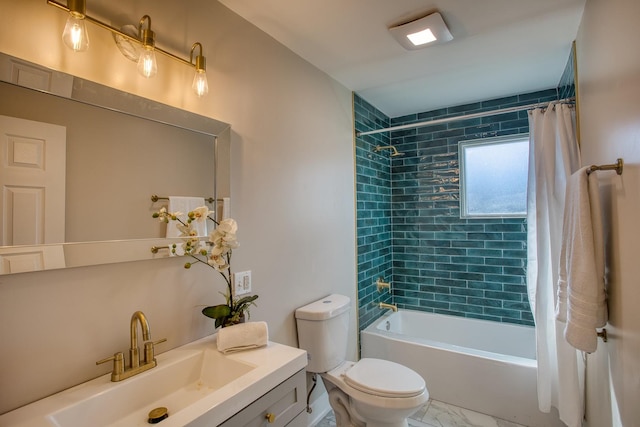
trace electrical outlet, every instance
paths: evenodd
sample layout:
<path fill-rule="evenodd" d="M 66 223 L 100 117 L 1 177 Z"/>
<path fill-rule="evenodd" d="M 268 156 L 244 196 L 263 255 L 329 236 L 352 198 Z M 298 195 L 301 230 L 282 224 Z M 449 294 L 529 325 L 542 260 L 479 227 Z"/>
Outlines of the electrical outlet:
<path fill-rule="evenodd" d="M 234 291 L 236 296 L 247 294 L 251 292 L 251 271 L 246 271 L 242 272 L 238 272 L 234 274 Z"/>

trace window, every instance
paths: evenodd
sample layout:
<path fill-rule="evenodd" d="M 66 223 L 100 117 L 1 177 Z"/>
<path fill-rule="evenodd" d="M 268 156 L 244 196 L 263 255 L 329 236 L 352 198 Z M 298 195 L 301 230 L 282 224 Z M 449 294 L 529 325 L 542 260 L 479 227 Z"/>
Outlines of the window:
<path fill-rule="evenodd" d="M 460 141 L 459 146 L 460 178 L 460 217 L 465 218 L 508 217 L 526 217 L 526 202 L 528 167 L 529 138 L 528 134 L 521 134 L 504 137 L 488 138 L 477 140 Z"/>

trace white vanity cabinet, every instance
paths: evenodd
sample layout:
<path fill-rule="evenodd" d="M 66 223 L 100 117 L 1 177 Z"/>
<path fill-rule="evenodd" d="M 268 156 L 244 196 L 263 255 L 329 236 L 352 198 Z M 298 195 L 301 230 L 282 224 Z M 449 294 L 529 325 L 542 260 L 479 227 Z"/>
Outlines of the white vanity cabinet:
<path fill-rule="evenodd" d="M 307 415 L 305 411 L 306 403 L 306 376 L 304 368 L 262 396 L 220 425 L 222 427 L 249 427 L 266 426 L 281 427 L 285 426 L 292 427 L 305 427 L 307 423 Z"/>
<path fill-rule="evenodd" d="M 215 334 L 157 355 L 157 366 L 123 381 L 113 382 L 109 373 L 4 414 L 0 415 L 0 427 L 126 427 L 147 425 L 148 415 L 153 408 L 166 407 L 170 416 L 157 424 L 162 427 L 190 427 L 281 426 L 306 427 L 306 374 L 307 356 L 304 350 L 272 342 L 263 347 L 224 355 L 216 349 Z"/>

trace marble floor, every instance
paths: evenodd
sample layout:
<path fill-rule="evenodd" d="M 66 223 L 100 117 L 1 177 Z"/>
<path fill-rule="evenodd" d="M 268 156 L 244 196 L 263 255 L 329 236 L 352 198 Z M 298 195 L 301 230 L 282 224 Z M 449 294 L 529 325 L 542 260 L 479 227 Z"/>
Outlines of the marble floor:
<path fill-rule="evenodd" d="M 431 400 L 426 404 L 409 419 L 409 426 L 412 427 L 527 427 L 515 423 L 499 419 L 483 414 L 437 401 Z M 314 427 L 336 427 L 335 417 L 332 411 Z"/>

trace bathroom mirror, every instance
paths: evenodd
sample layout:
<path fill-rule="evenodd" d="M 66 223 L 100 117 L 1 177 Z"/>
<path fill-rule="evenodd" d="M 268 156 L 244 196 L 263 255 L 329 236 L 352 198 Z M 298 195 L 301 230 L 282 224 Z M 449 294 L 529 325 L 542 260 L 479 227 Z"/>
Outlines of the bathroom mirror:
<path fill-rule="evenodd" d="M 0 205 L 2 220 L 0 227 L 0 274 L 4 274 L 149 259 L 168 256 L 167 246 L 173 241 L 164 237 L 166 225 L 152 218 L 152 213 L 167 205 L 167 196 L 195 196 L 214 199 L 208 208 L 218 211 L 222 204 L 215 202 L 229 196 L 229 148 L 230 128 L 228 124 L 55 71 L 0 53 L 0 179 L 2 191 Z M 152 195 L 161 196 L 160 200 L 152 202 Z M 162 248 L 154 254 L 151 250 L 152 246 Z"/>

